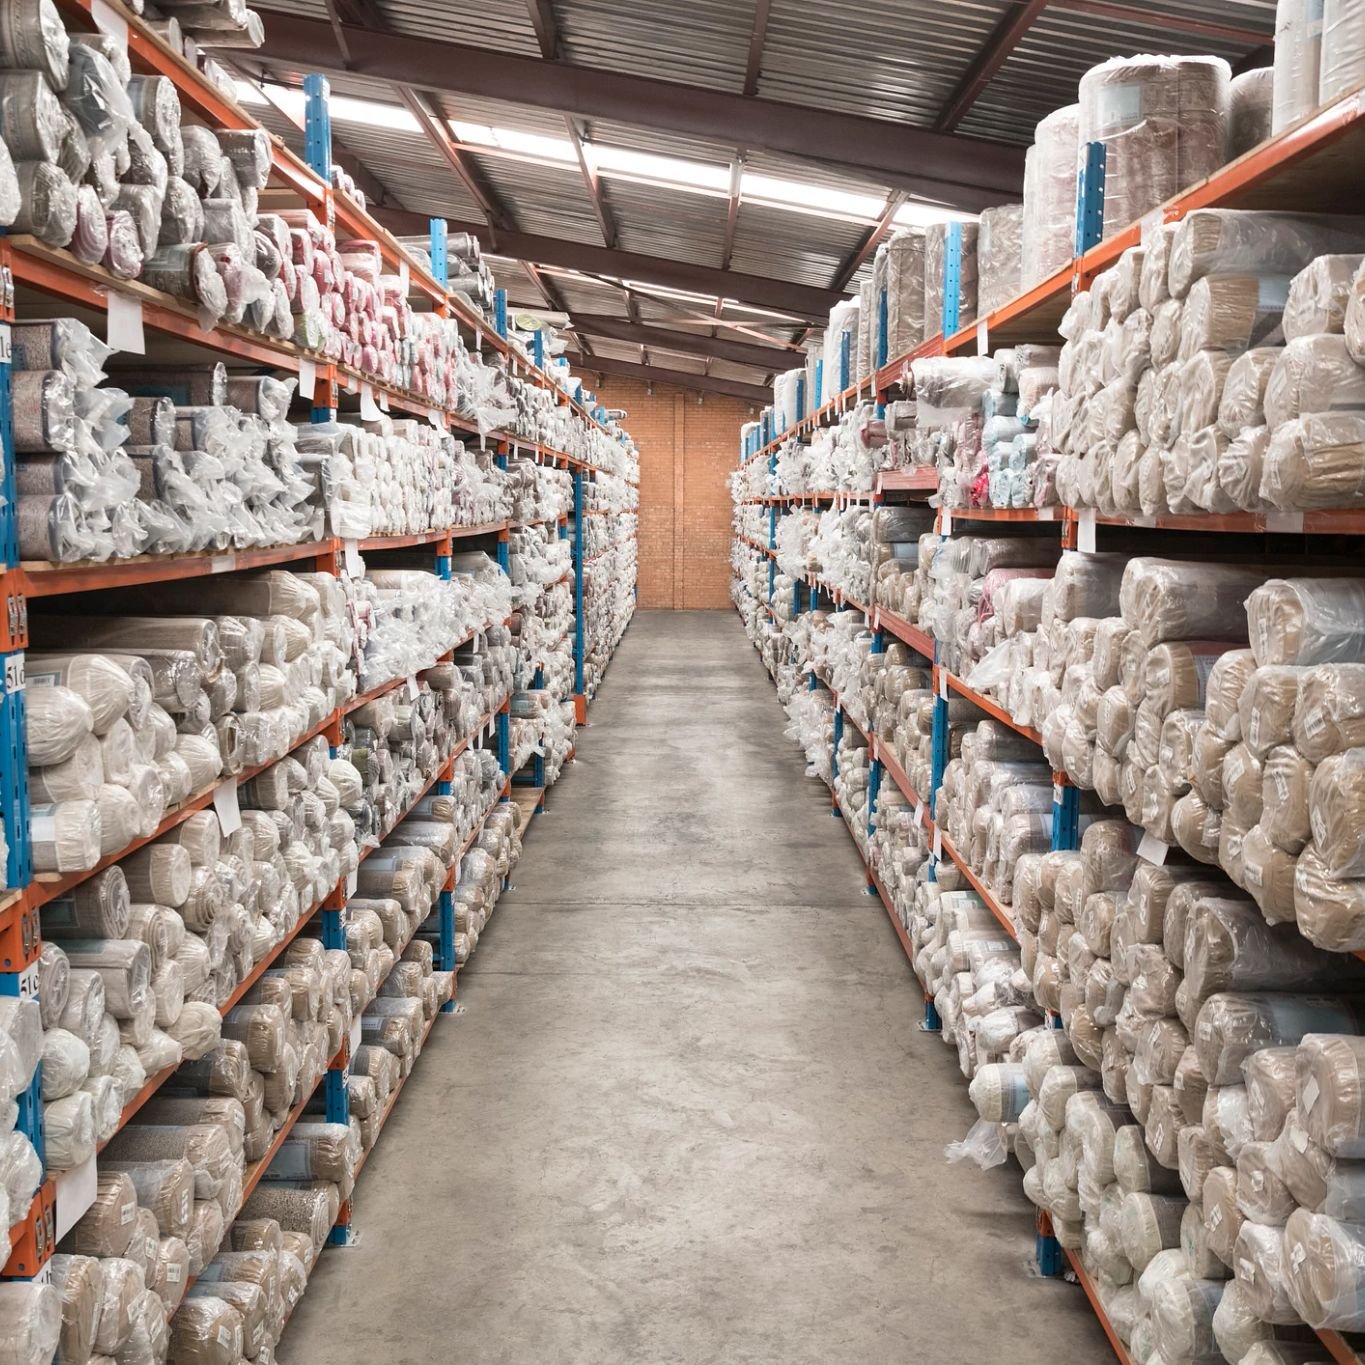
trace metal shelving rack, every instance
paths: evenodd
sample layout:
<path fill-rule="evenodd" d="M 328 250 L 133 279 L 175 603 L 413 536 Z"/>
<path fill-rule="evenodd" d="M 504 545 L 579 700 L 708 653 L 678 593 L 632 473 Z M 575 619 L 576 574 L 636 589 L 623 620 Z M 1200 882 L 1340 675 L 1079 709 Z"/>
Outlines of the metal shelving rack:
<path fill-rule="evenodd" d="M 36 998 L 42 905 L 149 841 L 141 840 L 79 875 L 33 874 L 29 835 L 24 676 L 30 600 L 290 565 L 342 576 L 357 554 L 429 554 L 436 575 L 449 579 L 456 544 L 486 544 L 506 570 L 509 523 L 448 527 L 417 535 L 376 536 L 357 543 L 330 537 L 307 543 L 215 554 L 148 556 L 97 564 L 20 562 L 11 399 L 10 325 L 35 297 L 54 299 L 97 323 L 113 293 L 138 305 L 146 330 L 165 346 L 296 376 L 315 423 L 334 419 L 346 394 L 465 435 L 478 431 L 469 420 L 320 355 L 228 325 L 205 330 L 191 307 L 136 281 L 124 281 L 28 237 L 0 235 L 0 529 L 0 660 L 0 805 L 8 851 L 0 909 L 0 994 Z M 575 418 L 619 443 L 626 439 L 578 382 L 566 393 L 544 367 L 543 336 L 535 333 L 532 359 L 508 339 L 504 294 L 491 323 L 446 287 L 446 224 L 431 220 L 431 273 L 410 257 L 390 233 L 330 183 L 330 128 L 326 79 L 307 76 L 306 162 L 272 137 L 271 197 L 309 208 L 341 234 L 377 241 L 387 270 L 408 278 L 413 305 L 455 319 L 473 347 L 493 353 L 513 374 L 550 391 Z M 42 1279 L 55 1245 L 88 1206 L 95 1184 L 46 1169 L 40 1068 L 19 1103 L 18 1127 L 32 1142 L 45 1171 L 41 1186 L 9 1231 L 13 1249 L 0 1279 Z M 253 129 L 257 123 L 116 0 L 55 0 L 66 24 L 90 30 L 111 19 L 125 39 L 133 71 L 171 79 L 187 112 L 218 128 Z M 474 825 L 460 856 L 472 846 L 492 808 L 512 797 L 507 696 L 454 749 L 417 793 L 448 792 L 456 758 L 477 743 L 493 743 L 504 778 L 498 797 Z M 351 887 L 344 881 L 301 915 L 298 924 L 243 981 L 222 1009 L 230 1009 L 298 934 L 315 927 L 328 947 L 345 947 L 344 909 Z M 602 472 L 581 458 L 501 430 L 486 438 L 502 461 L 511 452 L 529 452 L 537 462 L 573 472 L 575 491 Z M 330 1121 L 345 1122 L 349 1114 L 347 1081 L 359 1020 L 320 1081 L 321 1102 Z M 453 894 L 459 857 L 437 902 L 437 969 L 455 970 Z M 344 717 L 361 703 L 411 682 L 400 677 L 339 707 L 292 747 L 322 733 L 336 751 Z M 165 816 L 153 839 L 213 803 L 215 791 L 251 778 L 251 771 L 204 788 Z M 252 1190 L 316 1092 L 295 1105 L 264 1158 L 247 1168 L 245 1190 Z M 122 1112 L 121 1129 L 173 1074 L 174 1067 L 152 1076 Z M 345 1202 L 331 1239 L 342 1244 L 352 1236 L 351 1203 Z M 575 568 L 576 602 L 582 602 L 582 556 Z M 441 655 L 447 661 L 473 634 Z"/>
<path fill-rule="evenodd" d="M 1076 254 L 1071 262 L 982 319 L 945 318 L 945 331 L 900 357 L 877 356 L 875 374 L 849 386 L 845 369 L 836 399 L 778 430 L 770 408 L 741 445 L 740 465 L 765 460 L 772 471 L 781 444 L 837 422 L 845 410 L 861 401 L 883 402 L 905 386 L 910 362 L 921 357 L 986 354 L 994 347 L 1029 342 L 1056 343 L 1058 325 L 1070 299 L 1149 232 L 1201 208 L 1281 208 L 1288 203 L 1301 212 L 1348 212 L 1357 204 L 1351 168 L 1365 151 L 1365 94 L 1365 89 L 1338 99 L 1109 238 L 1100 239 L 1105 162 L 1101 144 L 1090 144 L 1078 176 Z M 932 638 L 878 605 L 862 604 L 811 577 L 794 584 L 794 612 L 802 611 L 802 581 L 809 588 L 805 609 L 814 609 L 823 598 L 836 610 L 861 611 L 874 633 L 873 652 L 882 651 L 890 634 L 932 662 L 935 695 L 931 791 L 917 794 L 903 770 L 874 734 L 870 736 L 869 829 L 883 781 L 891 781 L 901 792 L 932 839 L 933 865 L 950 859 L 1012 937 L 1013 919 L 934 822 L 935 805 L 949 753 L 948 696 L 955 693 L 1033 743 L 1042 744 L 1038 732 L 1019 723 L 940 664 Z M 955 522 L 1053 523 L 1066 553 L 1094 552 L 1099 526 L 1145 531 L 1311 536 L 1365 536 L 1365 509 L 1290 513 L 1105 516 L 1094 511 L 1054 507 L 1021 509 L 956 508 L 938 513 L 937 533 L 951 536 Z M 1057 1243 L 1046 1213 L 1038 1213 L 1035 1257 L 1043 1276 L 1072 1272 L 1094 1309 L 1121 1365 L 1130 1359 L 1077 1255 Z M 778 513 L 794 509 L 868 500 L 868 494 L 831 491 L 743 499 L 770 509 L 768 544 L 740 536 L 739 541 L 769 558 L 769 592 L 764 608 L 771 617 Z M 1078 849 L 1080 792 L 1064 774 L 1054 773 L 1053 849 Z M 891 490 L 932 495 L 938 488 L 934 469 L 885 471 L 877 476 L 870 502 L 875 508 Z M 914 949 L 887 890 L 870 862 L 866 867 L 867 891 L 879 896 L 905 953 L 913 964 Z M 1363 1365 L 1365 1350 L 1336 1331 L 1317 1331 L 1316 1336 L 1336 1365 Z M 961 236 L 950 231 L 945 262 L 944 297 L 955 303 Z M 835 694 L 835 762 L 846 711 Z M 925 999 L 925 1029 L 939 1027 L 934 1005 Z M 875 304 L 886 318 L 886 291 Z M 833 812 L 840 813 L 831 787 Z"/>

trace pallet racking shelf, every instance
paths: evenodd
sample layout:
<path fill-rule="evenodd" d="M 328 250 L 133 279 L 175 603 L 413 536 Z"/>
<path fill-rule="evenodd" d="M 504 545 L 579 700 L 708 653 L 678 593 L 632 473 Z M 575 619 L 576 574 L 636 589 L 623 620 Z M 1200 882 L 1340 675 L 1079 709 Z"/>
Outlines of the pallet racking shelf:
<path fill-rule="evenodd" d="M 223 362 L 232 370 L 297 378 L 296 411 L 311 404 L 313 421 L 329 420 L 344 409 L 412 416 L 490 452 L 500 464 L 518 455 L 573 474 L 576 513 L 582 515 L 584 482 L 617 479 L 638 488 L 633 445 L 590 392 L 561 366 L 547 365 L 539 333 L 532 348 L 507 331 L 503 309 L 487 318 L 410 254 L 371 214 L 329 183 L 330 157 L 300 158 L 273 136 L 267 201 L 272 208 L 306 207 L 345 237 L 375 241 L 386 272 L 406 280 L 410 307 L 452 319 L 472 357 L 549 393 L 548 405 L 574 418 L 573 453 L 539 439 L 548 429 L 518 418 L 525 431 L 481 430 L 468 397 L 450 398 L 448 407 L 329 357 L 228 323 L 206 326 L 193 305 L 135 280 L 125 280 L 27 235 L 0 235 L 0 340 L 14 319 L 77 316 L 101 334 L 112 296 L 132 304 L 144 328 L 146 365 Z M 450 556 L 466 545 L 495 541 L 504 570 L 511 520 L 345 540 L 336 536 L 296 543 L 93 562 L 20 561 L 12 548 L 0 567 L 0 648 L 4 664 L 0 706 L 9 888 L 0 893 L 0 992 L 34 994 L 43 907 L 216 802 L 214 796 L 263 772 L 270 763 L 217 779 L 165 814 L 154 833 L 79 873 L 32 875 L 29 858 L 22 664 L 31 609 L 51 599 L 289 566 L 349 576 L 356 554 L 431 552 L 438 577 L 450 578 Z M 188 117 L 214 128 L 258 129 L 258 123 L 119 0 L 55 0 L 63 20 L 71 29 L 116 31 L 135 73 L 167 77 Z M 40 1276 L 60 1233 L 83 1213 L 71 1172 L 44 1182 L 12 1230 L 13 1251 L 3 1277 Z M 504 779 L 496 800 L 475 823 L 459 856 L 471 848 L 492 809 L 512 796 L 507 750 L 509 699 L 504 697 L 419 785 L 404 810 L 449 781 L 454 761 L 476 742 L 495 742 Z M 302 915 L 231 993 L 221 1010 L 231 1010 L 301 933 L 329 932 L 354 885 L 343 879 Z M 392 679 L 340 704 L 291 743 L 290 749 L 322 735 L 336 748 L 345 718 L 361 706 L 416 681 L 410 677 Z M 121 1111 L 124 1127 L 175 1073 L 169 1067 L 149 1077 Z M 311 1097 L 296 1104 L 264 1158 L 247 1170 L 247 1193 L 261 1177 Z M 310 132 L 327 132 L 326 83 L 310 76 L 320 97 L 309 102 Z M 575 607 L 581 623 L 585 566 L 581 553 L 564 581 L 576 583 Z M 5 542 L 15 545 L 13 497 L 0 514 Z M 334 1059 L 326 1082 L 330 1117 L 343 1063 Z M 14 488 L 14 453 L 6 434 L 3 471 L 6 488 Z M 453 949 L 441 924 L 440 965 L 454 970 Z M 584 639 L 581 628 L 572 632 L 581 694 Z M 37 1099 L 32 1136 L 42 1162 L 41 1099 Z M 481 632 L 472 632 L 440 655 L 443 661 Z M 445 223 L 432 220 L 433 242 L 444 239 Z M 579 695 L 579 721 L 585 721 L 589 696 Z M 565 533 L 566 516 L 547 521 Z M 0 401 L 8 405 L 8 373 Z"/>

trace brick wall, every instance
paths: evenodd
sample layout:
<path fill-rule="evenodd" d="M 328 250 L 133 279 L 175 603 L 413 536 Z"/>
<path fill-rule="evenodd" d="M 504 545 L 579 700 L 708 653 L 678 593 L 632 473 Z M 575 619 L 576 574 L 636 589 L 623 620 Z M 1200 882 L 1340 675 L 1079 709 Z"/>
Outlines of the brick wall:
<path fill-rule="evenodd" d="M 752 415 L 747 401 L 655 384 L 651 395 L 639 381 L 608 377 L 595 390 L 603 406 L 627 409 L 625 425 L 639 446 L 641 465 L 639 570 L 639 606 L 679 609 L 728 609 L 731 502 L 726 480 L 738 463 L 739 429 Z"/>

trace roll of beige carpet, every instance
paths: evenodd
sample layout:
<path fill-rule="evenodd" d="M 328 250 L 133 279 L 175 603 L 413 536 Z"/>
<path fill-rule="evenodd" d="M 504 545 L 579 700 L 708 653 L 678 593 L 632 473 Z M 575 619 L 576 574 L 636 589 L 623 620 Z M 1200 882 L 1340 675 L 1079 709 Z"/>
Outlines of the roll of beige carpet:
<path fill-rule="evenodd" d="M 61 1326 L 57 1358 L 63 1361 L 88 1362 L 93 1354 L 96 1321 L 103 1293 L 103 1272 L 100 1261 L 93 1256 L 56 1254 L 50 1260 L 52 1284 L 61 1298 Z"/>
<path fill-rule="evenodd" d="M 1298 338 L 1323 334 L 1341 334 L 1344 330 L 1346 309 L 1355 276 L 1365 258 L 1358 254 L 1328 254 L 1316 258 L 1294 277 L 1290 285 L 1283 318 L 1284 334 L 1290 343 Z"/>
<path fill-rule="evenodd" d="M 1222 273 L 1206 275 L 1194 283 L 1185 299 L 1181 320 L 1180 355 L 1186 359 L 1201 351 L 1225 351 L 1235 356 L 1251 348 L 1279 343 L 1281 322 L 1290 294 L 1290 277 L 1280 274 Z"/>
<path fill-rule="evenodd" d="M 1235 640 L 1244 633 L 1240 624 L 1246 599 L 1265 579 L 1264 571 L 1250 566 L 1192 563 L 1141 557 L 1130 559 L 1123 576 L 1122 615 L 1148 647 L 1168 641 L 1214 639 Z"/>
<path fill-rule="evenodd" d="M 1270 377 L 1281 358 L 1283 348 L 1279 346 L 1259 346 L 1246 351 L 1235 358 L 1225 378 L 1218 414 L 1218 423 L 1223 433 L 1233 440 L 1247 428 L 1265 425 L 1264 397 Z"/>
<path fill-rule="evenodd" d="M 1239 1207 L 1248 1221 L 1270 1227 L 1282 1227 L 1296 1206 L 1293 1196 L 1274 1170 L 1271 1154 L 1273 1144 L 1252 1141 L 1245 1144 L 1237 1159 L 1237 1198 Z"/>
<path fill-rule="evenodd" d="M 1253 1137 L 1260 1141 L 1273 1141 L 1282 1132 L 1288 1113 L 1295 1103 L 1295 1075 L 1296 1047 L 1271 1047 L 1263 1049 L 1249 1057 L 1243 1067 Z"/>
<path fill-rule="evenodd" d="M 1357 412 L 1312 412 L 1286 421 L 1275 428 L 1263 461 L 1261 496 L 1273 506 L 1288 510 L 1330 509 L 1365 505 L 1365 475 L 1360 471 L 1365 454 L 1365 415 Z"/>
<path fill-rule="evenodd" d="M 244 1343 L 243 1323 L 240 1313 L 223 1299 L 210 1296 L 190 1297 L 183 1302 L 171 1321 L 171 1349 L 174 1359 L 182 1365 L 236 1365 L 241 1360 Z"/>
<path fill-rule="evenodd" d="M 1306 1033 L 1352 1031 L 1365 1016 L 1350 999 L 1334 996 L 1263 993 L 1218 993 L 1204 1002 L 1199 1012 L 1193 1040 L 1198 1051 L 1201 1067 L 1213 1087 L 1240 1083 L 1242 1064 L 1259 1048 L 1297 1043 Z M 1299 1103 L 1300 1112 L 1306 1115 L 1311 1107 Z"/>
<path fill-rule="evenodd" d="M 1288 1263 L 1283 1251 L 1281 1229 L 1246 1220 L 1240 1227 L 1234 1248 L 1232 1266 L 1236 1280 L 1252 1309 L 1261 1320 L 1272 1324 L 1289 1325 L 1301 1320 L 1288 1292 Z"/>
<path fill-rule="evenodd" d="M 1293 718 L 1293 742 L 1307 761 L 1318 763 L 1334 754 L 1365 744 L 1365 664 L 1341 663 L 1321 665 L 1304 671 L 1300 678 Z"/>
<path fill-rule="evenodd" d="M 1232 1166 L 1217 1167 L 1206 1175 L 1203 1186 L 1203 1215 L 1207 1246 L 1228 1268 L 1233 1265 L 1235 1243 L 1245 1219 L 1236 1203 L 1236 1171 Z"/>
<path fill-rule="evenodd" d="M 1317 1329 L 1352 1331 L 1365 1327 L 1365 1228 L 1343 1223 L 1322 1214 L 1297 1209 L 1288 1220 L 1283 1234 L 1283 1267 L 1287 1280 L 1287 1295 L 1299 1317 Z"/>
<path fill-rule="evenodd" d="M 1262 762 L 1273 748 L 1293 741 L 1294 715 L 1299 703 L 1300 686 L 1307 675 L 1304 669 L 1288 665 L 1266 665 L 1255 669 L 1247 678 L 1238 705 L 1241 736 L 1249 751 Z"/>

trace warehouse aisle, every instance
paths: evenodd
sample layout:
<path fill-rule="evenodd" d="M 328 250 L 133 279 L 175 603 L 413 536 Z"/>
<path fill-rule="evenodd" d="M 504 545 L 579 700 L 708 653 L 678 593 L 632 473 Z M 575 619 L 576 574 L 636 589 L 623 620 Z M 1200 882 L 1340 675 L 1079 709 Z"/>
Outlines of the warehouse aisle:
<path fill-rule="evenodd" d="M 734 613 L 642 612 L 631 626 L 578 746 L 579 763 L 551 793 L 551 814 L 532 825 L 521 865 L 459 987 L 463 1014 L 440 1021 L 358 1188 L 359 1247 L 325 1254 L 277 1354 L 282 1365 L 425 1365 L 458 1360 L 463 1365 L 898 1365 L 1002 1359 L 1002 1331 L 1012 1365 L 1113 1359 L 1081 1290 L 1032 1277 L 1032 1215 L 1015 1170 L 948 1167 L 941 1152 L 973 1119 L 954 1053 L 916 1031 L 923 1000 L 879 903 L 861 894 L 862 865 L 821 784 L 805 779 L 775 694 Z"/>

